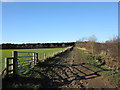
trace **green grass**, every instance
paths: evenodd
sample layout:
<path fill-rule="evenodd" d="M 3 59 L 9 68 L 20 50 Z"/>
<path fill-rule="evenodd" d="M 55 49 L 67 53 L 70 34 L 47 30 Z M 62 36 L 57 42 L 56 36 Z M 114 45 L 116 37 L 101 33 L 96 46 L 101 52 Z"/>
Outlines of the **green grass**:
<path fill-rule="evenodd" d="M 56 57 L 50 58 L 48 59 L 43 62 L 39 62 L 36 66 L 34 66 L 33 70 L 32 70 L 28 73 L 26 75 L 22 75 L 12 76 L 8 78 L 3 78 L 2 81 L 3 89 L 6 88 L 21 88 L 25 89 L 23 88 L 29 88 L 27 89 L 32 88 L 30 89 L 34 88 L 32 89 L 47 88 L 51 88 L 50 82 L 51 83 L 55 83 L 53 84 L 57 86 L 58 84 L 59 83 L 61 83 L 60 84 L 64 82 L 59 82 L 57 83 L 56 81 L 53 81 L 55 75 L 59 75 L 59 73 L 58 73 L 60 69 L 59 68 L 58 66 L 55 66 L 62 63 L 63 61 L 64 63 L 64 58 L 70 54 L 68 53 L 72 51 L 69 48 L 67 51 L 55 56 Z M 53 79 L 49 77 L 52 76 L 53 76 Z M 58 76 L 58 80 L 60 79 L 59 77 L 61 76 Z"/>
<path fill-rule="evenodd" d="M 98 70 L 103 76 L 103 78 L 109 77 L 111 82 L 112 83 L 116 84 L 118 87 L 119 89 L 120 87 L 120 72 L 114 74 L 114 71 L 107 69 L 105 65 L 101 65 L 101 63 L 100 62 L 96 62 L 95 57 L 96 56 L 96 58 L 103 59 L 101 58 L 106 58 L 106 56 L 105 55 L 95 55 L 84 53 L 87 51 L 79 50 L 79 52 L 81 56 L 82 59 L 85 59 L 88 64 L 88 67 L 97 72 Z"/>
<path fill-rule="evenodd" d="M 0 70 L 3 70 L 5 67 L 5 58 L 8 57 L 12 57 L 12 52 L 15 51 L 28 52 L 34 52 L 38 53 L 38 57 L 40 60 L 44 58 L 44 53 L 46 53 L 46 57 L 50 56 L 48 55 L 52 56 L 54 52 L 58 52 L 64 49 L 65 48 L 43 48 L 41 49 L 8 49 L 0 50 L 0 53 L 2 50 L 2 60 L 1 58 L 0 62 L 2 62 L 2 68 L 0 65 Z"/>

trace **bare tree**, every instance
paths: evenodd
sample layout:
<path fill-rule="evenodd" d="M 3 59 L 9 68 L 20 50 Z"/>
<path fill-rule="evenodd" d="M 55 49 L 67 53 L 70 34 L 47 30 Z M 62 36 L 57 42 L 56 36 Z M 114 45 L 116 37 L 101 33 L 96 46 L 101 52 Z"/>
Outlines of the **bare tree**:
<path fill-rule="evenodd" d="M 97 37 L 94 35 L 93 35 L 89 37 L 88 40 L 94 42 L 98 41 L 97 40 Z"/>
<path fill-rule="evenodd" d="M 90 41 L 92 53 L 93 55 L 94 48 L 94 44 L 97 40 L 97 37 L 94 35 L 93 35 L 89 37 L 88 40 L 89 41 Z"/>

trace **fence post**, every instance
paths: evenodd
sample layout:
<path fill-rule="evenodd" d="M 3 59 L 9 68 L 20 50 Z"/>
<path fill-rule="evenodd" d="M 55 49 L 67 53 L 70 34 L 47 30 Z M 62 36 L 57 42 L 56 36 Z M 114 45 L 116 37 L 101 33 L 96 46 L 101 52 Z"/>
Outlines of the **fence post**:
<path fill-rule="evenodd" d="M 9 68 L 8 69 L 9 62 L 7 58 L 5 58 L 5 64 L 6 72 L 6 76 L 8 76 L 8 72 Z"/>
<path fill-rule="evenodd" d="M 33 62 L 35 66 L 36 64 L 36 53 L 33 53 Z"/>
<path fill-rule="evenodd" d="M 13 63 L 14 59 L 12 59 L 11 63 L 14 64 Z M 13 65 L 11 67 L 11 70 L 13 70 Z M 13 74 L 13 72 L 10 73 Z"/>
<path fill-rule="evenodd" d="M 36 60 L 38 63 L 38 53 L 36 53 Z"/>
<path fill-rule="evenodd" d="M 12 56 L 14 57 L 13 62 L 13 74 L 17 75 L 18 73 L 18 68 L 17 55 L 17 51 L 13 51 Z"/>

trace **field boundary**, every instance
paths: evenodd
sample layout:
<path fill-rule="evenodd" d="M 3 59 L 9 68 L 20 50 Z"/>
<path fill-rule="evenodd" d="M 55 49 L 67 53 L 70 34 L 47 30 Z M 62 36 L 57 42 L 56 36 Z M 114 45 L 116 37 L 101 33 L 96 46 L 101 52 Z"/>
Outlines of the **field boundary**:
<path fill-rule="evenodd" d="M 58 52 L 53 52 L 53 54 L 48 56 L 47 58 L 46 53 L 44 53 L 44 58 L 41 59 L 40 57 L 38 61 L 39 62 L 43 61 L 49 58 L 52 58 L 57 55 L 64 52 L 69 49 L 73 47 L 74 46 L 68 46 L 70 47 L 66 47 L 65 49 L 57 51 Z"/>
<path fill-rule="evenodd" d="M 18 73 L 18 57 L 22 57 L 17 55 L 19 54 L 17 53 L 33 53 L 33 56 L 30 56 L 33 58 L 31 63 L 28 62 L 27 65 L 28 63 L 31 64 L 27 66 L 30 66 L 32 63 L 33 67 L 35 65 L 40 61 L 42 61 L 38 59 L 38 53 L 34 52 L 25 52 L 13 51 L 12 56 L 13 57 L 9 57 L 5 58 L 5 69 L 0 72 L 0 75 L 3 76 L 9 76 L 9 72 L 11 76 L 12 75 L 17 75 Z M 70 47 L 66 47 L 66 48 L 57 52 L 54 52 L 52 56 L 48 57 L 46 57 L 46 53 L 44 53 L 44 60 L 48 59 L 46 58 L 51 58 L 59 54 L 64 52 L 69 49 L 73 47 L 71 45 Z M 8 60 L 12 59 L 11 63 L 12 61 L 12 64 L 8 62 L 11 62 Z M 12 66 L 12 69 L 11 67 L 9 71 L 9 67 L 11 66 Z M 21 56 L 24 57 L 30 57 L 28 56 Z M 26 61 L 27 60 L 23 60 L 22 62 Z M 20 66 L 23 67 L 25 66 Z M 23 70 L 26 71 L 28 70 Z M 25 67 L 24 69 L 26 69 Z"/>

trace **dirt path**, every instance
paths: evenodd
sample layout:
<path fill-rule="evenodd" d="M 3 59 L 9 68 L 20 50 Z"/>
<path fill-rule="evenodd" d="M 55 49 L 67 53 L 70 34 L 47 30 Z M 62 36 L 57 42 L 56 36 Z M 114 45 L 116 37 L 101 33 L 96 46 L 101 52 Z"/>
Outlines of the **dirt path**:
<path fill-rule="evenodd" d="M 77 53 L 77 49 L 74 49 L 66 55 L 62 57 L 60 57 L 60 61 L 58 64 L 55 64 L 50 66 L 48 72 L 46 73 L 48 78 L 50 79 L 50 82 L 48 82 L 48 87 L 61 87 L 78 88 L 83 88 L 81 87 L 86 88 L 114 88 L 114 86 L 110 85 L 110 83 L 101 79 L 102 75 L 95 72 L 89 68 L 88 67 L 85 63 L 86 61 L 81 59 L 80 55 Z M 55 57 L 58 58 L 59 58 L 59 57 Z"/>
<path fill-rule="evenodd" d="M 85 64 L 86 60 L 81 59 L 81 57 L 79 53 L 78 54 L 78 49 L 74 49 L 70 51 L 69 51 L 57 56 L 54 58 L 46 60 L 44 63 L 38 63 L 35 67 L 31 74 L 26 77 L 19 77 L 15 78 L 13 77 L 8 80 L 7 79 L 7 83 L 4 82 L 5 87 L 6 87 L 8 83 L 8 87 L 11 87 L 16 86 L 18 88 L 22 87 L 22 88 L 26 87 L 33 88 L 42 88 L 40 87 L 47 88 L 81 88 L 115 88 L 109 82 L 101 79 L 102 75 L 98 73 L 97 73 L 92 70 Z"/>

